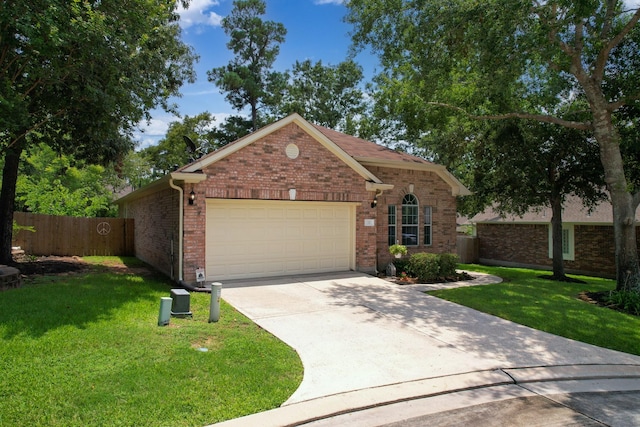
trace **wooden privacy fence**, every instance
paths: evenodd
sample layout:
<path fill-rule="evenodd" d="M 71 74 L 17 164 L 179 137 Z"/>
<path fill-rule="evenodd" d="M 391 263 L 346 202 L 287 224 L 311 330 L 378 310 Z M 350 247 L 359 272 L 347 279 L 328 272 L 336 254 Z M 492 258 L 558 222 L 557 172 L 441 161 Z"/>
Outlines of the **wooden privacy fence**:
<path fill-rule="evenodd" d="M 13 236 L 13 245 L 22 247 L 26 254 L 35 255 L 79 256 L 127 256 L 134 255 L 134 220 L 122 218 L 86 218 L 62 216 L 56 216 L 18 212 L 14 212 L 14 220 L 21 226 L 32 226 L 36 232 L 21 230 Z"/>
<path fill-rule="evenodd" d="M 479 241 L 477 237 L 475 237 L 464 235 L 457 235 L 457 252 L 459 259 L 460 263 L 477 263 L 479 258 Z"/>

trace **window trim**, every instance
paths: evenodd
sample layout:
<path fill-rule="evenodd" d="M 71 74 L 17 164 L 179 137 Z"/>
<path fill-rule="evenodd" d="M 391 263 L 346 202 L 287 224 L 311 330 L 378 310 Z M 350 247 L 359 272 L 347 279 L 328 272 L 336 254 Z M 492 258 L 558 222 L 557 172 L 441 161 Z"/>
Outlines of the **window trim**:
<path fill-rule="evenodd" d="M 388 226 L 387 233 L 389 246 L 398 243 L 397 234 L 397 205 L 388 205 L 387 214 Z M 393 213 L 390 212 L 393 208 Z M 391 219 L 393 215 L 393 220 Z M 393 241 L 390 240 L 393 238 Z M 392 231 L 393 228 L 393 233 Z"/>
<path fill-rule="evenodd" d="M 567 232 L 567 239 L 568 251 L 565 253 L 563 248 L 563 260 L 571 261 L 575 261 L 575 235 L 574 224 L 565 224 L 564 222 L 562 226 L 563 230 L 563 244 L 564 242 L 564 233 Z M 549 223 L 548 230 L 548 255 L 550 259 L 553 258 L 553 242 L 552 227 Z"/>
<path fill-rule="evenodd" d="M 423 242 L 424 246 L 433 246 L 433 220 L 432 216 L 433 214 L 433 210 L 432 206 L 424 206 L 423 223 Z M 427 236 L 429 241 L 427 244 Z M 427 230 L 428 227 L 428 232 Z"/>
<path fill-rule="evenodd" d="M 420 229 L 420 212 L 419 201 L 417 197 L 412 193 L 408 193 L 403 196 L 401 208 L 401 243 L 406 246 L 411 247 L 416 247 L 420 245 L 420 237 L 419 233 Z M 405 228 L 415 229 L 416 239 L 414 244 L 410 244 L 405 241 L 405 232 Z M 413 210 L 415 209 L 415 223 L 405 223 L 405 218 L 414 217 L 414 214 L 405 214 L 405 208 Z M 414 204 L 405 203 L 409 197 L 413 198 Z"/>

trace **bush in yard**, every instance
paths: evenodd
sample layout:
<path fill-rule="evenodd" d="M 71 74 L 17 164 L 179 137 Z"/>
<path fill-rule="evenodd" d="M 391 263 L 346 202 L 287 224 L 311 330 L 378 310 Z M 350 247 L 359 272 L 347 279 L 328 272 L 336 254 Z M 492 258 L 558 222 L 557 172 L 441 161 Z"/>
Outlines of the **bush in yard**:
<path fill-rule="evenodd" d="M 459 259 L 457 255 L 458 254 L 444 253 L 439 255 L 439 261 L 440 269 L 439 273 L 441 277 L 451 277 L 456 275 L 456 268 L 459 262 Z"/>
<path fill-rule="evenodd" d="M 392 261 L 396 268 L 397 275 L 400 275 L 400 273 L 404 272 L 410 276 L 414 275 L 413 274 L 410 267 L 410 262 L 409 258 L 398 258 L 400 259 L 396 259 L 392 260 Z"/>
<path fill-rule="evenodd" d="M 411 255 L 409 261 L 409 267 L 413 275 L 417 277 L 419 281 L 426 282 L 436 280 L 440 275 L 440 263 L 438 254 L 426 253 L 418 253 Z"/>
<path fill-rule="evenodd" d="M 620 291 L 612 291 L 607 299 L 609 304 L 611 304 L 628 313 L 640 316 L 640 296 L 636 293 L 632 292 Z"/>

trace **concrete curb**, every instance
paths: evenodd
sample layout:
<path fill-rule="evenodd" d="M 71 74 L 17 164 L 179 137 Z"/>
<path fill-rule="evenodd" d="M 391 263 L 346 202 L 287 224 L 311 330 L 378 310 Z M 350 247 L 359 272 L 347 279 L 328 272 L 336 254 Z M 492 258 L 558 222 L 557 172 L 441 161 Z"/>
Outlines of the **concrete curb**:
<path fill-rule="evenodd" d="M 549 383 L 546 388 L 554 389 L 551 384 L 559 383 L 557 389 L 563 389 L 563 383 L 585 381 L 582 391 L 603 383 L 595 383 L 591 380 L 633 380 L 631 389 L 640 389 L 640 365 L 565 365 L 555 366 L 511 368 L 489 371 L 479 371 L 402 383 L 343 393 L 291 404 L 279 408 L 226 421 L 212 425 L 219 427 L 237 427 L 244 426 L 281 427 L 296 426 L 340 415 L 408 401 L 433 397 L 449 394 L 453 395 L 464 391 L 508 385 Z"/>

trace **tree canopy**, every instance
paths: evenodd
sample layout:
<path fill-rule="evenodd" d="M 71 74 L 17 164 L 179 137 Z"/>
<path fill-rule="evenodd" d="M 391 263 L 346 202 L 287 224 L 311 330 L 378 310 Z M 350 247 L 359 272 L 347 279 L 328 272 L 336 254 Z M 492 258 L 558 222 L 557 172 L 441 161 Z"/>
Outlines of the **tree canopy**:
<path fill-rule="evenodd" d="M 46 143 L 56 150 L 93 163 L 108 163 L 132 148 L 131 132 L 140 120 L 149 117 L 149 111 L 158 105 L 171 110 L 168 99 L 176 94 L 184 81 L 194 81 L 192 64 L 196 57 L 190 48 L 180 41 L 180 29 L 177 23 L 176 1 L 154 2 L 146 0 L 134 0 L 123 3 L 86 0 L 48 0 L 16 1 L 3 1 L 0 11 L 0 149 L 4 158 L 2 185 L 0 193 L 0 262 L 11 262 L 11 235 L 16 186 L 21 153 L 30 144 Z"/>
<path fill-rule="evenodd" d="M 262 0 L 234 0 L 234 6 L 230 14 L 222 19 L 222 27 L 230 39 L 226 46 L 236 55 L 226 66 L 214 68 L 208 72 L 208 79 L 219 87 L 222 93 L 226 92 L 226 98 L 235 109 L 241 110 L 247 106 L 251 108 L 251 118 L 254 130 L 258 129 L 258 112 L 259 104 L 266 95 L 266 88 L 269 80 L 277 78 L 271 68 L 279 52 L 279 44 L 285 41 L 286 30 L 283 24 L 272 21 L 265 21 L 260 17 L 266 13 L 266 3 Z"/>
<path fill-rule="evenodd" d="M 362 68 L 352 60 L 346 60 L 334 66 L 330 65 L 323 65 L 320 60 L 314 64 L 310 60 L 296 61 L 291 70 L 284 73 L 284 79 L 271 86 L 270 91 L 272 98 L 267 106 L 267 110 L 273 117 L 282 117 L 294 113 L 298 113 L 306 119 L 316 124 L 334 129 L 346 130 L 367 110 L 364 95 L 359 86 L 363 79 Z"/>
<path fill-rule="evenodd" d="M 192 117 L 186 116 L 180 121 L 170 123 L 166 136 L 159 141 L 157 145 L 150 146 L 140 151 L 140 155 L 144 158 L 151 169 L 148 177 L 152 180 L 159 178 L 192 161 L 224 145 L 216 140 L 216 131 L 213 125 L 215 120 L 210 113 L 206 112 Z M 189 150 L 185 141 L 185 136 L 195 144 L 195 153 Z"/>
<path fill-rule="evenodd" d="M 591 132 L 598 144 L 605 180 L 613 206 L 618 288 L 640 292 L 640 276 L 634 216 L 640 200 L 640 189 L 620 147 L 624 147 L 625 126 L 637 128 L 637 112 L 640 99 L 639 30 L 640 9 L 624 10 L 623 2 L 614 0 L 579 2 L 560 0 L 543 2 L 522 0 L 454 1 L 393 0 L 382 2 L 363 0 L 349 0 L 347 20 L 354 24 L 353 40 L 358 47 L 370 47 L 380 56 L 383 71 L 376 79 L 388 102 L 389 112 L 405 126 L 409 135 L 419 136 L 428 130 L 430 123 L 446 119 L 454 111 L 480 119 L 528 119 Z M 549 109 L 547 105 L 556 105 L 559 96 L 569 105 L 578 100 L 585 100 L 585 112 L 570 108 Z M 519 109 L 513 110 L 512 99 L 534 100 L 516 104 Z"/>
<path fill-rule="evenodd" d="M 24 153 L 17 184 L 16 197 L 16 210 L 51 215 L 59 215 L 89 217 L 98 217 L 117 216 L 117 207 L 113 204 L 114 194 L 123 184 L 113 169 L 76 160 L 72 156 L 57 153 L 47 145 L 42 143 L 32 147 Z"/>

